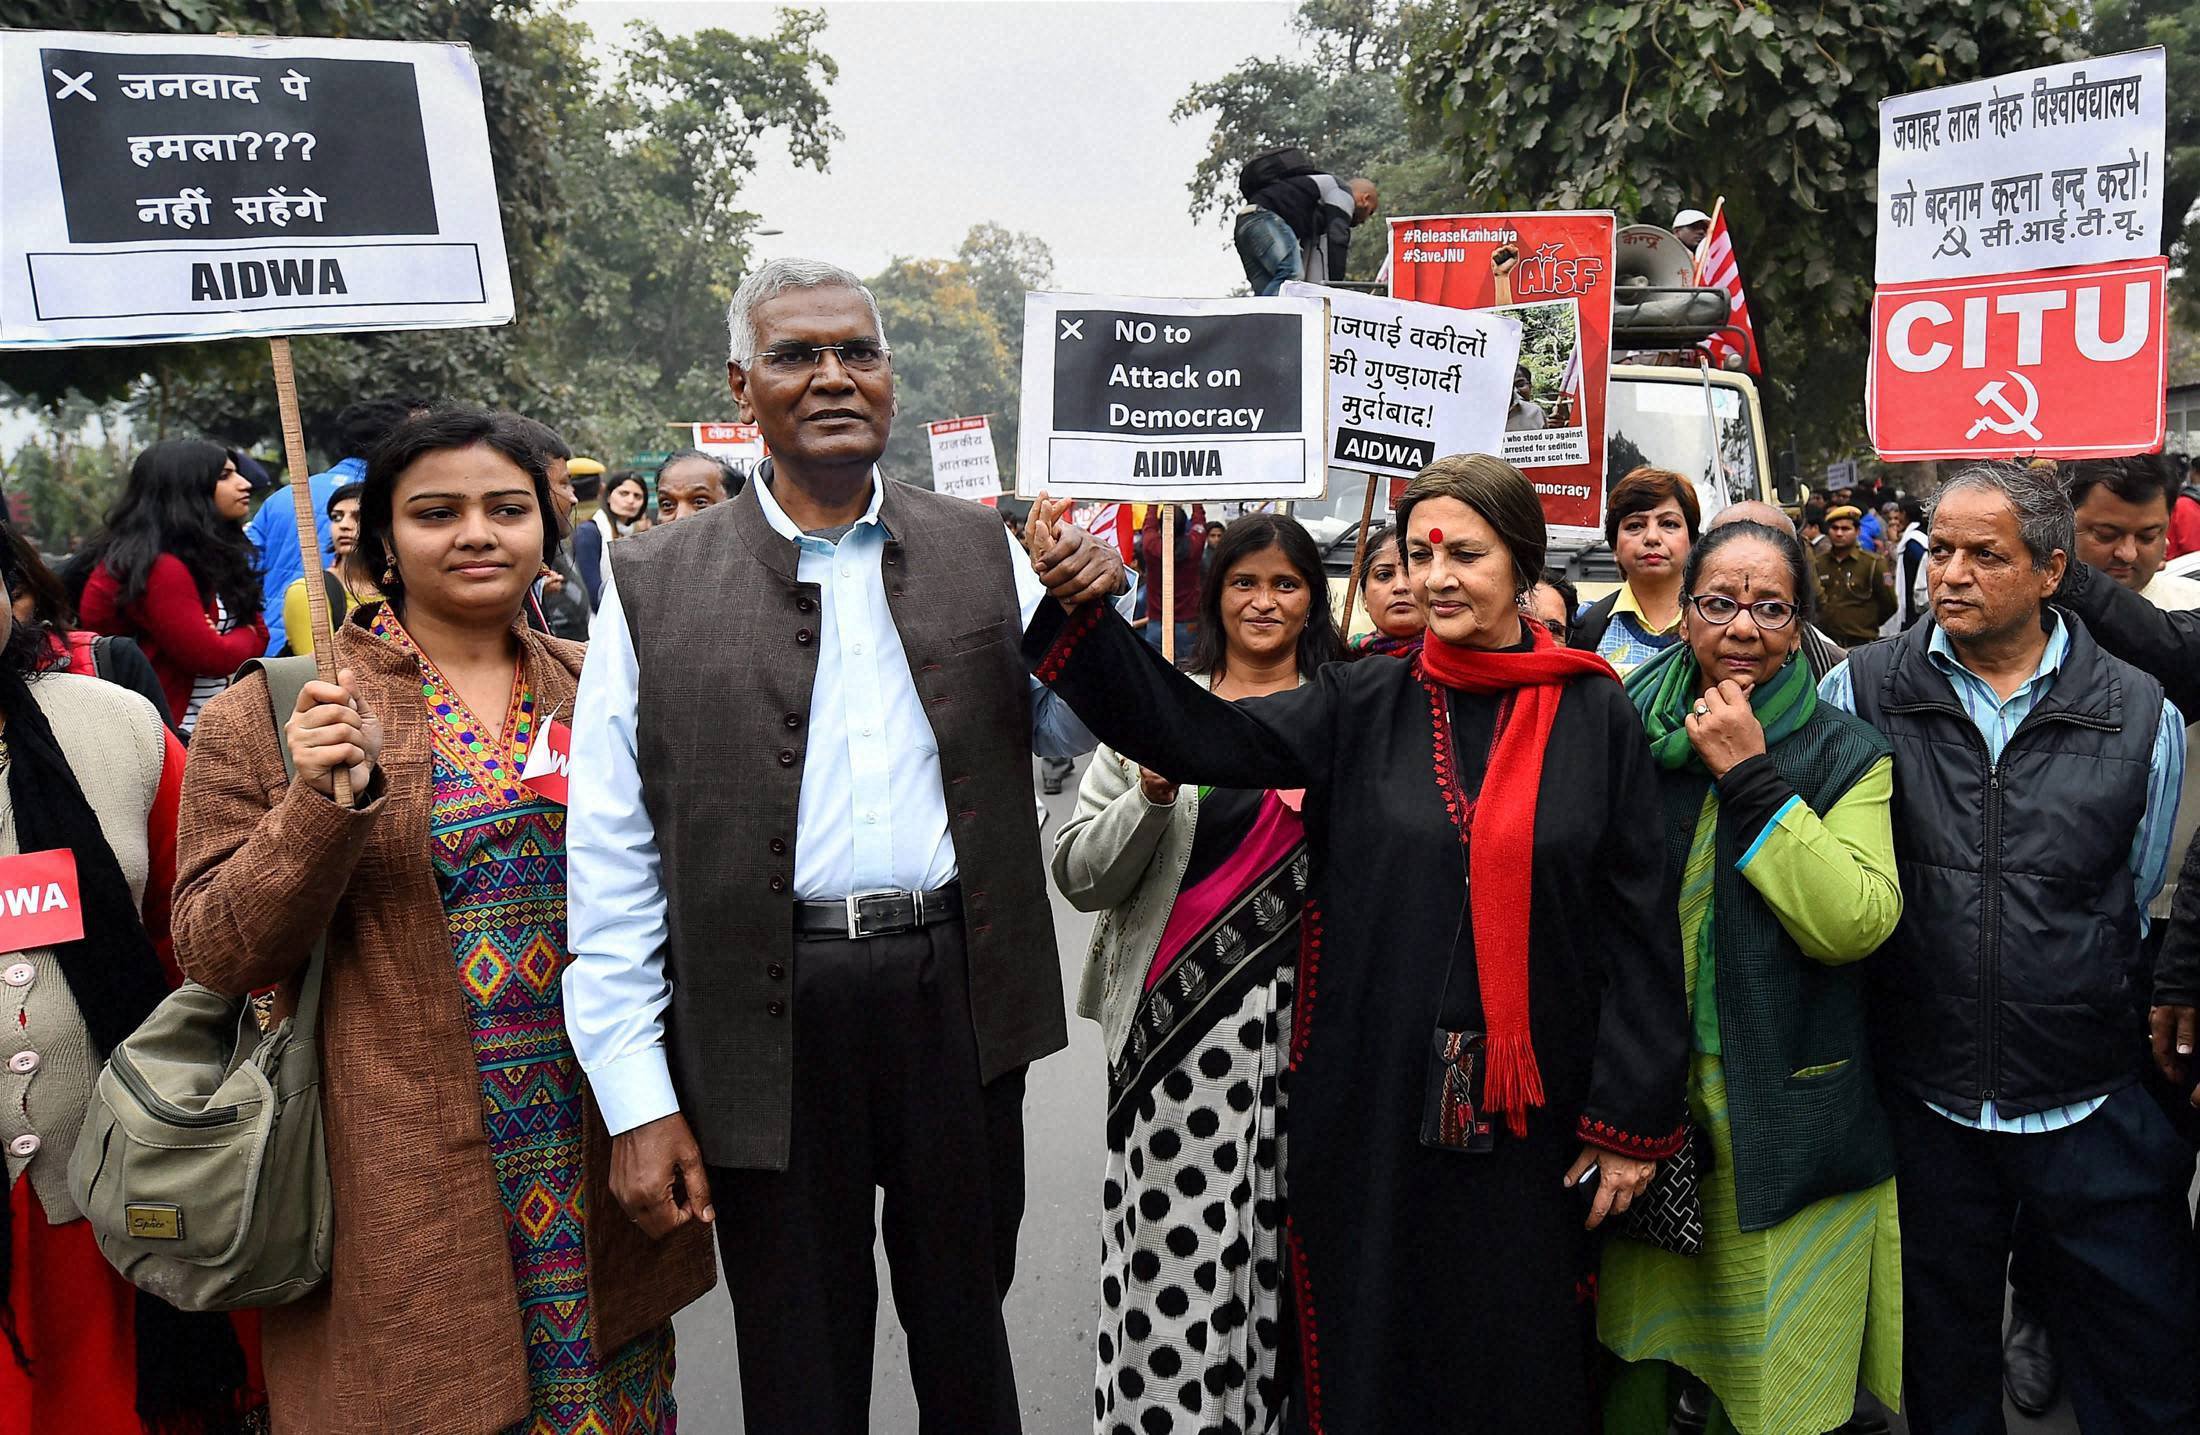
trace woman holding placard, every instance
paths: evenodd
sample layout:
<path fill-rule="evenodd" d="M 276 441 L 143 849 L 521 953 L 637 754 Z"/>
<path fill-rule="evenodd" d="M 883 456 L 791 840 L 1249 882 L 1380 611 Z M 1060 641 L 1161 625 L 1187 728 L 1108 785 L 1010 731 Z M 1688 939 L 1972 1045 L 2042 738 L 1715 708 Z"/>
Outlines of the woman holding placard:
<path fill-rule="evenodd" d="M 184 750 L 144 698 L 92 676 L 40 671 L 47 658 L 46 635 L 0 609 L 0 736 L 7 756 L 0 791 L 0 892 L 42 889 L 47 881 L 66 880 L 74 927 L 38 935 L 10 930 L 11 918 L 0 924 L 0 1107 L 0 1145 L 7 1159 L 0 1204 L 0 1431 L 236 1431 L 247 1403 L 247 1364 L 229 1316 L 181 1313 L 130 1286 L 108 1264 L 70 1194 L 66 1170 L 102 1062 L 171 990 L 177 979 L 165 952 Z M 30 591 L 11 542 L 0 542 L 0 574 L 12 596 Z M 21 864 L 49 862 L 63 856 L 67 875 L 26 876 Z"/>
<path fill-rule="evenodd" d="M 149 445 L 134 461 L 125 491 L 88 549 L 87 577 L 78 606 L 83 623 L 95 632 L 134 638 L 154 667 L 168 700 L 168 717 L 188 738 L 205 703 L 224 688 L 239 665 L 266 652 L 268 635 L 255 551 L 243 528 L 250 509 L 251 486 L 222 447 L 203 440 L 166 440 Z"/>
<path fill-rule="evenodd" d="M 559 979 L 566 964 L 564 810 L 520 778 L 536 732 L 572 701 L 582 649 L 527 629 L 521 607 L 556 542 L 548 471 L 528 429 L 512 417 L 448 409 L 410 420 L 369 461 L 359 546 L 378 569 L 383 601 L 365 603 L 333 637 L 340 684 L 308 683 L 281 734 L 272 725 L 264 679 L 253 677 L 208 707 L 185 796 L 176 906 L 178 951 L 187 972 L 216 990 L 237 994 L 292 978 L 324 926 L 329 937 L 322 1021 L 324 1115 L 336 1220 L 331 1286 L 267 1323 L 268 1378 L 277 1428 L 343 1435 L 410 1429 L 477 1435 L 509 1430 L 655 1435 L 673 1423 L 671 1313 L 713 1282 L 707 1231 L 654 1243 L 623 1218 L 608 1189 L 608 1149 L 565 1032 Z M 338 768 L 350 774 L 351 806 L 333 801 Z M 299 776 L 286 783 L 280 743 L 287 743 Z"/>
<path fill-rule="evenodd" d="M 1051 867 L 1063 895 L 1080 910 L 1099 911 L 1078 1008 L 1102 1026 L 1110 1072 L 1102 1222 L 1102 1304 L 1095 1428 L 1149 1429 L 1148 1410 L 1187 1429 L 1270 1431 L 1282 1404 L 1277 1365 L 1283 1318 L 1281 1205 L 1285 1063 L 1309 866 L 1298 791 L 1178 785 L 1103 746 L 1087 768 L 1074 816 L 1058 837 Z M 1327 584 L 1314 541 L 1294 519 L 1257 513 L 1235 521 L 1217 545 L 1200 599 L 1200 645 L 1186 669 L 1211 693 L 1234 701 L 1297 688 L 1346 654 L 1327 606 Z M 1143 1220 L 1160 1202 L 1174 1212 Z"/>
<path fill-rule="evenodd" d="M 1515 467 L 1479 454 L 1438 460 L 1412 481 L 1399 508 L 1407 560 L 1430 625 L 1414 660 L 1332 664 L 1293 690 L 1229 703 L 1157 663 L 1106 604 L 1041 605 L 1025 640 L 1034 669 L 1106 743 L 1177 782 L 1303 790 L 1310 873 L 1293 1006 L 1285 1189 L 1287 1272 L 1298 1329 L 1297 1430 L 1584 1430 L 1595 1422 L 1592 1228 L 1626 1211 L 1681 1140 L 1687 1032 L 1677 933 L 1663 895 L 1662 832 L 1637 818 L 1658 800 L 1640 720 L 1601 659 L 1559 648 L 1517 605 L 1542 568 L 1546 531 L 1534 489 Z M 1138 1211 L 1138 1226 L 1204 1218 L 1214 1196 L 1173 1191 Z M 1028 526 L 1042 553 L 1065 505 L 1042 500 Z M 1209 1317 L 1200 1338 L 1226 1337 L 1244 1312 L 1225 1304 Z"/>

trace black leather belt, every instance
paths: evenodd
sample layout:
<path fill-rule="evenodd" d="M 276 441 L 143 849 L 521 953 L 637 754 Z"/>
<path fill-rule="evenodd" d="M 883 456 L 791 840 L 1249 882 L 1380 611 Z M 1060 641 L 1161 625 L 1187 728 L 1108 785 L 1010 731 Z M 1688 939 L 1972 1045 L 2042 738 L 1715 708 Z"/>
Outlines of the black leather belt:
<path fill-rule="evenodd" d="M 794 930 L 797 937 L 860 939 L 906 932 L 953 920 L 961 915 L 960 883 L 952 883 L 932 891 L 920 893 L 896 890 L 869 891 L 834 900 L 798 901 L 794 904 Z"/>

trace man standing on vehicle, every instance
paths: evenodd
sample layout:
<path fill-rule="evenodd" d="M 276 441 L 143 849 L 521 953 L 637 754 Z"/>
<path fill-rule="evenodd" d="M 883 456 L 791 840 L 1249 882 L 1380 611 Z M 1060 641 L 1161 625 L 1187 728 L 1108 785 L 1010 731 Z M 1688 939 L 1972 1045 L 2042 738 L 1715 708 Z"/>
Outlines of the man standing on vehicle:
<path fill-rule="evenodd" d="M 1371 218 L 1379 204 L 1375 183 L 1362 177 L 1346 180 L 1318 171 L 1303 150 L 1286 146 L 1257 155 L 1240 172 L 1240 191 L 1247 204 L 1237 216 L 1233 238 L 1254 295 L 1274 297 L 1288 279 L 1323 284 L 1345 278 L 1351 230 Z"/>
<path fill-rule="evenodd" d="M 1829 548 L 1817 561 L 1820 622 L 1827 634 L 1843 647 L 1854 648 L 1877 638 L 1880 626 L 1896 611 L 1896 601 L 1886 560 L 1862 550 L 1859 541 L 1861 512 L 1854 505 L 1843 504 L 1827 511 L 1825 525 Z"/>

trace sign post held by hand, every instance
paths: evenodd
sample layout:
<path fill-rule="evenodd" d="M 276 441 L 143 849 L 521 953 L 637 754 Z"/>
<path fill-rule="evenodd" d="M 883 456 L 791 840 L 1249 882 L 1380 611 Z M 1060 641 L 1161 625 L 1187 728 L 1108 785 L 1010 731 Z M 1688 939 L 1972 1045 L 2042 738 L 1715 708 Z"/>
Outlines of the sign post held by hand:
<path fill-rule="evenodd" d="M 477 66 L 466 46 L 355 40 L 0 31 L 0 194 L 7 195 L 8 223 L 0 231 L 0 349 L 54 349 L 268 336 L 316 655 L 322 677 L 334 680 L 333 637 L 289 337 L 303 334 L 495 325 L 514 313 Z M 334 778 L 338 801 L 350 802 L 347 772 Z"/>

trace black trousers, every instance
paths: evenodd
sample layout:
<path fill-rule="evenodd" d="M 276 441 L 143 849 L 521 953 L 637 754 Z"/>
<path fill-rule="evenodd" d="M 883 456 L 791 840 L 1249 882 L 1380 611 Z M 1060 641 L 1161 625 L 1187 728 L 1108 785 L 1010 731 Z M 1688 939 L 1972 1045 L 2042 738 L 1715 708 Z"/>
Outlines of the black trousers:
<path fill-rule="evenodd" d="M 2001 1331 L 2004 1282 L 2020 1202 L 2024 1212 L 2030 1277 L 2053 1298 L 2035 1303 L 2060 1354 L 2080 1427 L 2088 1435 L 2163 1435 L 2200 1429 L 2200 1284 L 2185 1194 L 2192 1178 L 2192 1153 L 2148 1091 L 2137 1083 L 2111 1095 L 2097 1112 L 2069 1128 L 2037 1135 L 1980 1132 L 1940 1117 L 1912 1095 L 1886 1095 L 1895 1142 L 1904 1268 L 1904 1409 L 1912 1435 L 2003 1435 Z"/>
<path fill-rule="evenodd" d="M 861 941 L 797 939 L 794 952 L 793 1118 L 789 1165 L 785 1172 L 713 1168 L 710 1175 L 725 1276 L 735 1307 L 745 1427 L 758 1435 L 864 1435 L 868 1432 L 877 1295 L 874 1258 L 876 1188 L 883 1188 L 883 1232 L 897 1311 L 904 1326 L 923 1435 L 1018 1435 L 1019 1407 L 1002 1307 L 1013 1277 L 1024 1195 L 1023 1070 L 980 1085 L 962 925 L 953 923 Z"/>

